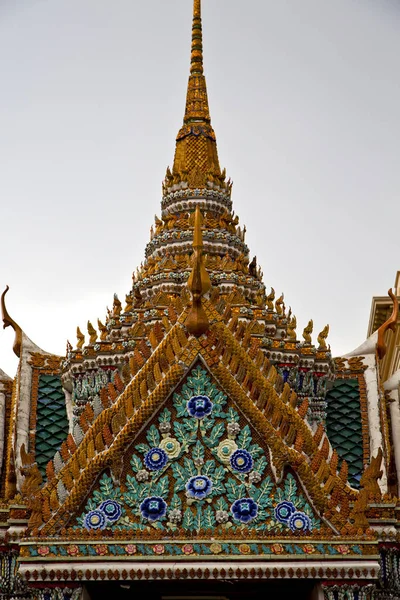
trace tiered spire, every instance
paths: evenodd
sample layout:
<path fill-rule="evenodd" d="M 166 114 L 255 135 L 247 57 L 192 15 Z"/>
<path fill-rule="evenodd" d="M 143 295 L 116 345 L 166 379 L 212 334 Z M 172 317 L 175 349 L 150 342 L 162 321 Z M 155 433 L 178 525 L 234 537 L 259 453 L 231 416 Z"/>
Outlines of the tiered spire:
<path fill-rule="evenodd" d="M 175 179 L 188 182 L 190 187 L 204 188 L 208 182 L 221 177 L 221 171 L 218 158 L 215 133 L 212 128 L 208 100 L 206 82 L 203 72 L 203 54 L 201 8 L 201 0 L 194 0 L 193 13 L 191 59 L 190 73 L 187 92 L 186 106 L 183 126 L 178 134 L 172 175 Z"/>

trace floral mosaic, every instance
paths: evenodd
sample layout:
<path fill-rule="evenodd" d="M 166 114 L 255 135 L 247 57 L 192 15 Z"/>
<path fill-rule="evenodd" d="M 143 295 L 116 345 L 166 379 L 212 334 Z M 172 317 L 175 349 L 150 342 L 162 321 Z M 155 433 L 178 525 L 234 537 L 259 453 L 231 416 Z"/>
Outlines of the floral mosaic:
<path fill-rule="evenodd" d="M 228 541 L 214 542 L 199 542 L 194 543 L 180 542 L 166 542 L 108 543 L 89 543 L 49 544 L 45 542 L 38 546 L 22 546 L 21 551 L 21 556 L 51 556 L 58 557 L 99 556 L 135 558 L 140 560 L 143 556 L 148 557 L 166 554 L 182 558 L 186 555 L 201 556 L 219 555 L 220 556 L 248 555 L 270 557 L 285 555 L 293 555 L 302 556 L 306 555 L 327 556 L 369 556 L 377 554 L 377 550 L 373 543 L 360 545 L 359 544 L 311 543 L 307 541 L 298 543 L 254 542 L 249 543 Z"/>
<path fill-rule="evenodd" d="M 191 372 L 181 389 L 174 394 L 172 403 L 162 410 L 146 431 L 146 440 L 135 445 L 128 471 L 121 486 L 116 486 L 105 472 L 78 520 L 78 528 L 129 531 L 144 531 L 150 527 L 162 531 L 201 532 L 218 527 L 233 533 L 243 528 L 261 532 L 306 533 L 319 528 L 320 524 L 298 486 L 294 477 L 289 472 L 279 485 L 275 483 L 269 463 L 269 451 L 256 443 L 259 438 L 203 368 L 196 367 Z"/>

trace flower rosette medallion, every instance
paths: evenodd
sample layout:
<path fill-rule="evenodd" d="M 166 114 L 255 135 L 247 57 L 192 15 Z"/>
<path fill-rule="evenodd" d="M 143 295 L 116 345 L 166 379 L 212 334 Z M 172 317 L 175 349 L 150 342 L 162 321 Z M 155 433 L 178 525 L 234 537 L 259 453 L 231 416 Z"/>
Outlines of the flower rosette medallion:
<path fill-rule="evenodd" d="M 94 529 L 94 530 L 99 529 L 104 529 L 106 524 L 106 516 L 103 511 L 99 510 L 92 510 L 85 516 L 84 521 L 84 525 L 87 530 Z"/>
<path fill-rule="evenodd" d="M 247 450 L 241 449 L 237 449 L 230 457 L 230 464 L 233 470 L 243 473 L 247 473 L 252 470 L 254 463 L 252 456 Z"/>
<path fill-rule="evenodd" d="M 292 532 L 306 532 L 312 530 L 312 524 L 311 519 L 304 513 L 299 511 L 295 511 L 291 516 L 289 520 L 288 524 Z"/>
<path fill-rule="evenodd" d="M 166 465 L 168 461 L 168 456 L 165 450 L 161 448 L 151 448 L 146 454 L 144 458 L 144 462 L 146 466 L 149 470 L 156 471 L 163 469 Z"/>
<path fill-rule="evenodd" d="M 106 517 L 108 523 L 112 524 L 118 521 L 121 516 L 122 512 L 121 507 L 119 503 L 113 500 L 106 500 L 100 504 L 99 509 Z"/>
<path fill-rule="evenodd" d="M 150 521 L 154 521 L 158 520 L 162 518 L 166 515 L 167 509 L 167 505 L 163 498 L 157 496 L 153 496 L 147 498 L 141 503 L 140 508 L 141 513 L 144 518 Z"/>
<path fill-rule="evenodd" d="M 281 523 L 287 525 L 292 514 L 296 512 L 296 509 L 293 503 L 288 501 L 282 501 L 275 507 L 274 512 L 275 518 Z"/>
<path fill-rule="evenodd" d="M 236 500 L 231 507 L 231 512 L 235 520 L 239 521 L 244 524 L 248 523 L 256 517 L 258 513 L 258 504 L 251 498 L 244 498 Z"/>
<path fill-rule="evenodd" d="M 199 395 L 197 396 L 193 396 L 187 403 L 187 411 L 191 417 L 194 417 L 198 419 L 202 419 L 207 416 L 211 414 L 213 408 L 213 404 L 208 396 Z"/>
<path fill-rule="evenodd" d="M 171 460 L 179 457 L 181 450 L 181 444 L 174 438 L 170 437 L 166 437 L 161 440 L 159 447 L 161 449 L 165 452 L 169 460 Z"/>
<path fill-rule="evenodd" d="M 201 500 L 208 496 L 212 490 L 213 484 L 210 478 L 206 476 L 202 475 L 198 475 L 190 478 L 186 485 L 186 493 L 189 498 L 192 498 L 197 500 Z"/>
<path fill-rule="evenodd" d="M 223 439 L 219 444 L 216 451 L 217 455 L 221 462 L 225 464 L 229 464 L 231 457 L 238 449 L 236 442 L 234 440 L 227 438 L 229 439 Z"/>

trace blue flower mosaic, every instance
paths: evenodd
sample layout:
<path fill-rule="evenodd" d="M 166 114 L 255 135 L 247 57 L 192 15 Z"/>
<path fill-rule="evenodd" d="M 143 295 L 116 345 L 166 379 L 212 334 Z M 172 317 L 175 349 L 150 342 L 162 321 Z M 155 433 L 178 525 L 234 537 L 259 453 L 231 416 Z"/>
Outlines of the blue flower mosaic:
<path fill-rule="evenodd" d="M 156 496 L 146 498 L 141 504 L 140 507 L 140 511 L 143 517 L 151 521 L 155 521 L 160 519 L 166 515 L 167 509 L 167 505 L 163 498 Z"/>
<path fill-rule="evenodd" d="M 117 502 L 113 500 L 106 500 L 100 504 L 99 509 L 105 515 L 108 522 L 110 523 L 114 523 L 120 519 L 122 512 L 121 505 Z"/>
<path fill-rule="evenodd" d="M 213 408 L 213 404 L 208 396 L 199 395 L 197 396 L 193 396 L 187 403 L 187 410 L 190 416 L 195 418 L 202 419 L 206 416 L 210 415 Z"/>
<path fill-rule="evenodd" d="M 144 462 L 146 467 L 150 470 L 155 471 L 160 470 L 165 467 L 168 461 L 168 455 L 163 449 L 159 448 L 151 448 L 146 454 L 144 458 Z"/>
<path fill-rule="evenodd" d="M 276 519 L 281 523 L 287 525 L 292 514 L 296 512 L 296 508 L 292 502 L 287 501 L 283 501 L 278 504 L 275 508 L 274 513 Z"/>
<path fill-rule="evenodd" d="M 243 498 L 237 500 L 232 504 L 231 508 L 231 512 L 234 518 L 242 523 L 248 523 L 256 517 L 258 512 L 258 504 L 251 498 Z"/>
<path fill-rule="evenodd" d="M 91 511 L 85 516 L 84 521 L 84 525 L 87 530 L 93 529 L 104 529 L 106 525 L 106 517 L 103 511 L 97 509 Z"/>
<path fill-rule="evenodd" d="M 288 524 L 290 528 L 293 532 L 300 531 L 298 532 L 312 531 L 312 524 L 311 519 L 304 513 L 299 511 L 295 511 L 291 516 L 289 520 Z"/>
<path fill-rule="evenodd" d="M 206 497 L 211 492 L 213 484 L 210 478 L 206 476 L 198 475 L 199 476 L 191 477 L 186 484 L 186 490 L 188 496 L 195 499 L 200 500 Z"/>
<path fill-rule="evenodd" d="M 230 462 L 232 469 L 239 472 L 246 473 L 252 470 L 254 462 L 251 454 L 247 450 L 239 449 L 232 454 L 230 458 Z"/>

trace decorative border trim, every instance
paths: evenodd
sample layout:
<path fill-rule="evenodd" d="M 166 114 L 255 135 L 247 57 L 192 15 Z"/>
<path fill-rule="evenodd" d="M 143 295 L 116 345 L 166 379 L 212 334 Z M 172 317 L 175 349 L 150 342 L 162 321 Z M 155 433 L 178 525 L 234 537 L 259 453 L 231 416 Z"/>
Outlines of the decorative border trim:
<path fill-rule="evenodd" d="M 379 573 L 379 561 L 347 561 L 339 565 L 329 561 L 317 561 L 311 566 L 299 561 L 294 561 L 290 563 L 278 562 L 268 566 L 263 563 L 243 563 L 232 561 L 226 566 L 216 562 L 205 562 L 201 564 L 194 562 L 188 562 L 183 565 L 178 565 L 161 561 L 152 563 L 144 562 L 138 564 L 132 563 L 119 566 L 111 562 L 104 561 L 90 566 L 84 563 L 78 563 L 72 568 L 70 563 L 48 563 L 40 569 L 33 569 L 28 565 L 20 564 L 20 572 L 27 581 L 52 581 L 127 580 L 163 580 L 200 579 L 204 580 L 233 579 L 331 579 L 352 579 L 377 580 Z"/>
<path fill-rule="evenodd" d="M 214 560 L 243 559 L 271 561 L 275 559 L 286 560 L 300 559 L 319 560 L 323 557 L 335 560 L 358 560 L 368 558 L 379 559 L 377 544 L 349 542 L 316 542 L 312 540 L 299 538 L 298 540 L 276 539 L 271 541 L 245 540 L 238 542 L 230 540 L 218 540 L 214 541 L 204 540 L 158 540 L 147 542 L 141 540 L 112 542 L 101 540 L 86 543 L 81 540 L 71 540 L 67 542 L 55 543 L 51 540 L 39 544 L 22 543 L 20 557 L 23 562 L 94 560 L 117 560 L 126 561 L 159 560 L 161 555 L 174 560 Z"/>

